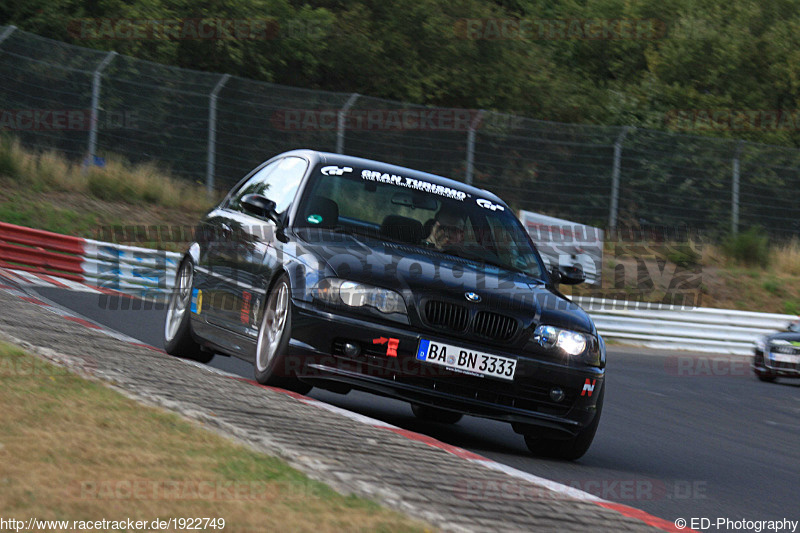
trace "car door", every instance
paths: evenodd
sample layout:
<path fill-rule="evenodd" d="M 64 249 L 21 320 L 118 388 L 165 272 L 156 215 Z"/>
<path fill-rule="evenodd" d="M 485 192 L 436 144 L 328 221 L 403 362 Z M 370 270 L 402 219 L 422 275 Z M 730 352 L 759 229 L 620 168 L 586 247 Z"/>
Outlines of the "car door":
<path fill-rule="evenodd" d="M 198 287 L 202 294 L 202 311 L 200 315 L 205 322 L 229 330 L 236 331 L 238 316 L 234 311 L 240 304 L 234 301 L 239 283 L 238 276 L 238 251 L 235 240 L 241 232 L 241 214 L 238 209 L 239 201 L 245 194 L 257 188 L 257 184 L 266 180 L 267 176 L 279 165 L 280 161 L 276 160 L 257 168 L 245 182 L 231 194 L 229 198 L 209 214 L 204 220 L 199 232 L 201 248 L 198 281 Z M 239 350 L 241 346 L 233 346 L 233 350 Z"/>
<path fill-rule="evenodd" d="M 277 212 L 282 218 L 293 203 L 300 184 L 309 166 L 307 159 L 294 156 L 288 156 L 276 161 L 254 175 L 231 199 L 228 205 L 227 216 L 231 232 L 230 247 L 234 273 L 225 285 L 227 306 L 220 315 L 225 322 L 225 327 L 236 334 L 254 339 L 257 337 L 261 305 L 265 301 L 266 291 L 265 283 L 272 278 L 273 272 L 265 267 L 264 259 L 269 247 L 274 245 L 277 226 L 274 221 L 247 211 L 241 204 L 241 199 L 248 194 L 259 194 L 275 202 Z"/>

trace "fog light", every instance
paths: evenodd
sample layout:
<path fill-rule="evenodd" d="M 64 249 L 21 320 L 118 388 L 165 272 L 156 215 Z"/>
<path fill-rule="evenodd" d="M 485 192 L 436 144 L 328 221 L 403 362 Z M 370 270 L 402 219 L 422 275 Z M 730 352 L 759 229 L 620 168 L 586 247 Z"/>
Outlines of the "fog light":
<path fill-rule="evenodd" d="M 345 355 L 349 357 L 356 357 L 361 354 L 361 349 L 359 345 L 355 343 L 345 342 L 343 347 Z"/>
<path fill-rule="evenodd" d="M 565 395 L 563 390 L 561 388 L 555 387 L 551 389 L 550 394 L 550 398 L 555 402 L 560 402 L 564 399 Z"/>

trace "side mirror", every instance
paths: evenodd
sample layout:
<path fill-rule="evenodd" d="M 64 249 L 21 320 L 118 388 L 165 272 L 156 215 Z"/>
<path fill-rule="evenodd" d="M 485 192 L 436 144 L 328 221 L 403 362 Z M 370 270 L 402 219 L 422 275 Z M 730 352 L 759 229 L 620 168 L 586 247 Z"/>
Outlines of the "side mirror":
<path fill-rule="evenodd" d="M 558 274 L 559 282 L 568 285 L 576 285 L 585 282 L 586 278 L 584 271 L 580 264 L 576 264 L 572 266 L 562 266 L 558 268 Z"/>
<path fill-rule="evenodd" d="M 242 207 L 248 212 L 257 216 L 268 218 L 278 224 L 280 224 L 279 220 L 279 216 L 276 210 L 276 203 L 259 194 L 248 194 L 242 197 L 241 202 Z"/>
<path fill-rule="evenodd" d="M 553 284 L 557 285 L 562 283 L 566 285 L 574 285 L 582 283 L 586 280 L 584 271 L 580 265 L 577 264 L 570 267 L 553 267 L 550 271 L 550 276 Z"/>
<path fill-rule="evenodd" d="M 556 286 L 560 284 L 562 279 L 562 277 L 560 272 L 557 267 L 552 267 L 549 271 L 550 278 L 552 282 L 553 285 Z"/>

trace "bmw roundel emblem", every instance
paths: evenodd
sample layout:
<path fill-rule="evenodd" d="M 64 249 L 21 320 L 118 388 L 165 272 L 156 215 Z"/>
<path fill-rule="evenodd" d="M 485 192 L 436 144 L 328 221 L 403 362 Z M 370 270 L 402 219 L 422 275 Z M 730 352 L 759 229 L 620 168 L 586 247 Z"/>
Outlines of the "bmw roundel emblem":
<path fill-rule="evenodd" d="M 466 299 L 470 301 L 471 302 L 480 302 L 482 299 L 480 295 L 474 292 L 466 292 L 465 295 Z"/>

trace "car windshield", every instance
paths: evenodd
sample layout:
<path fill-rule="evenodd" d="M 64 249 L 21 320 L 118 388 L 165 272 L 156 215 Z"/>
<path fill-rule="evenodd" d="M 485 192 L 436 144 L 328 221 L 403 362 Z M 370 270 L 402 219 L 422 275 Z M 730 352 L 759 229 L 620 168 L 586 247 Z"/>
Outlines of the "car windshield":
<path fill-rule="evenodd" d="M 320 164 L 312 173 L 312 181 L 305 190 L 294 226 L 322 228 L 407 244 L 542 278 L 543 267 L 522 226 L 509 209 L 486 198 L 464 192 L 456 186 L 452 188 L 404 175 L 389 174 L 368 168 L 354 168 Z"/>

